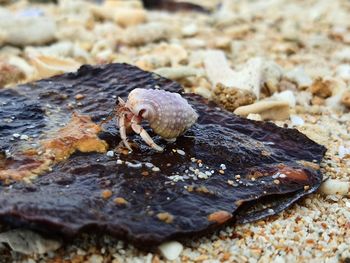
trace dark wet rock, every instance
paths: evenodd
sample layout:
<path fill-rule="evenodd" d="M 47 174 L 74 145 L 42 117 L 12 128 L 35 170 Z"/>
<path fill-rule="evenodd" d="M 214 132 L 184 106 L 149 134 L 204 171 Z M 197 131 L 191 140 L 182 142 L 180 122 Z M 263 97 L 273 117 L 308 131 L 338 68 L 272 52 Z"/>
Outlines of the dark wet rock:
<path fill-rule="evenodd" d="M 12 226 L 22 226 L 43 232 L 71 237 L 82 231 L 107 233 L 132 242 L 137 245 L 148 247 L 170 239 L 187 237 L 210 232 L 234 221 L 249 222 L 280 212 L 302 197 L 317 190 L 322 180 L 318 166 L 325 152 L 325 148 L 315 143 L 296 130 L 280 128 L 271 123 L 253 121 L 241 118 L 221 109 L 197 95 L 182 94 L 200 115 L 197 123 L 174 143 L 168 144 L 150 131 L 156 142 L 166 148 L 162 154 L 151 149 L 136 135 L 129 136 L 139 147 L 131 155 L 115 154 L 114 158 L 100 153 L 75 153 L 66 160 L 58 163 L 50 171 L 40 176 L 30 184 L 20 181 L 0 186 L 0 220 Z M 13 149 L 12 135 L 16 133 L 37 134 L 38 138 L 45 137 L 45 132 L 61 125 L 74 111 L 90 116 L 98 123 L 112 111 L 119 96 L 125 99 L 133 88 L 162 88 L 172 92 L 182 92 L 181 86 L 174 82 L 126 64 L 110 64 L 96 67 L 83 66 L 79 71 L 0 91 L 0 120 L 14 116 L 10 123 L 0 122 L 0 152 Z M 111 151 L 121 142 L 114 120 L 105 125 L 100 137 L 108 142 Z M 175 183 L 173 175 L 186 176 L 186 169 L 191 174 L 197 173 L 197 180 L 185 177 Z M 74 97 L 79 94 L 85 95 L 78 105 Z M 174 149 L 182 149 L 186 155 L 178 154 Z M 149 162 L 160 170 L 150 168 Z M 119 164 L 118 159 L 125 163 Z"/>

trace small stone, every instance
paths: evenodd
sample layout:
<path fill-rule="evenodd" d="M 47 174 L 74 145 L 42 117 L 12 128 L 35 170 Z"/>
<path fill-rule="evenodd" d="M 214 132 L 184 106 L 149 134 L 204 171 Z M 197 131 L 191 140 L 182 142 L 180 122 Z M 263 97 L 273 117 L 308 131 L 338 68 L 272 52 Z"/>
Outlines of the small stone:
<path fill-rule="evenodd" d="M 94 254 L 90 256 L 87 262 L 90 263 L 102 263 L 103 261 L 103 257 L 100 255 Z"/>
<path fill-rule="evenodd" d="M 28 140 L 29 138 L 29 136 L 25 135 L 21 135 L 20 138 L 22 140 Z"/>
<path fill-rule="evenodd" d="M 331 96 L 332 95 L 331 84 L 329 80 L 324 80 L 321 78 L 317 78 L 313 83 L 310 89 L 311 93 L 322 98 L 327 98 Z"/>
<path fill-rule="evenodd" d="M 145 165 L 147 168 L 152 168 L 154 165 L 152 163 L 146 162 Z"/>
<path fill-rule="evenodd" d="M 109 151 L 105 154 L 109 157 L 113 157 L 114 155 L 114 151 Z"/>
<path fill-rule="evenodd" d="M 126 162 L 126 163 L 128 167 L 138 169 L 142 167 L 142 163 L 135 163 L 135 164 L 130 162 Z"/>
<path fill-rule="evenodd" d="M 168 260 L 173 260 L 177 259 L 183 250 L 183 245 L 180 243 L 176 241 L 172 241 L 161 244 L 159 247 L 158 247 L 162 255 Z"/>
<path fill-rule="evenodd" d="M 304 120 L 300 117 L 296 115 L 291 115 L 290 118 L 291 121 L 293 126 L 301 126 L 305 124 Z"/>
<path fill-rule="evenodd" d="M 181 32 L 183 36 L 187 37 L 192 36 L 194 36 L 196 33 L 197 35 L 198 29 L 197 25 L 192 23 L 192 24 L 187 25 L 184 27 L 183 27 Z"/>
<path fill-rule="evenodd" d="M 335 52 L 334 57 L 335 58 L 342 62 L 350 62 L 350 49 L 349 47 L 345 47 L 347 48 L 344 48 Z"/>
<path fill-rule="evenodd" d="M 14 133 L 12 136 L 15 138 L 19 138 L 21 135 L 17 133 Z"/>
<path fill-rule="evenodd" d="M 160 168 L 158 167 L 154 167 L 153 166 L 152 171 L 157 172 L 161 171 L 160 170 Z"/>
<path fill-rule="evenodd" d="M 288 102 L 290 107 L 293 108 L 296 106 L 296 98 L 294 94 L 291 90 L 286 90 L 278 93 L 277 92 L 273 94 L 272 99 L 276 99 L 278 101 L 283 101 Z"/>
<path fill-rule="evenodd" d="M 144 176 L 148 176 L 149 174 L 149 172 L 148 171 L 145 171 L 141 172 L 141 175 Z"/>
<path fill-rule="evenodd" d="M 75 97 L 76 100 L 80 100 L 86 97 L 85 96 L 85 95 L 79 93 L 79 95 L 78 93 Z"/>
<path fill-rule="evenodd" d="M 129 202 L 128 201 L 121 197 L 118 197 L 113 200 L 115 204 L 120 205 L 125 205 Z"/>
<path fill-rule="evenodd" d="M 276 183 L 277 185 L 280 184 L 280 181 L 276 179 L 276 180 L 273 181 L 275 185 Z"/>
<path fill-rule="evenodd" d="M 344 79 L 345 80 L 350 80 L 350 64 L 342 64 L 337 67 L 336 72 L 337 76 L 339 76 L 339 77 Z"/>
<path fill-rule="evenodd" d="M 173 222 L 174 216 L 167 212 L 162 212 L 157 214 L 157 218 L 162 221 L 169 224 Z"/>
<path fill-rule="evenodd" d="M 177 149 L 177 153 L 184 156 L 185 154 L 185 152 L 183 150 Z"/>
<path fill-rule="evenodd" d="M 285 78 L 297 84 L 300 89 L 308 87 L 312 84 L 312 80 L 306 73 L 302 67 L 297 67 L 292 70 L 288 72 L 285 74 Z"/>
<path fill-rule="evenodd" d="M 262 121 L 262 118 L 260 114 L 250 113 L 249 113 L 247 117 L 247 119 L 252 120 L 258 121 Z"/>
<path fill-rule="evenodd" d="M 342 145 L 340 146 L 339 146 L 338 150 L 338 154 L 339 158 L 343 158 L 347 156 L 350 156 L 350 148 L 346 148 Z"/>
<path fill-rule="evenodd" d="M 112 191 L 110 190 L 103 190 L 102 193 L 102 197 L 105 199 L 107 199 L 111 197 L 112 195 Z"/>
<path fill-rule="evenodd" d="M 226 168 L 226 165 L 224 164 L 220 164 L 220 168 L 223 170 L 227 169 Z"/>
<path fill-rule="evenodd" d="M 322 183 L 322 184 L 319 190 L 320 190 L 321 193 L 328 195 L 333 195 L 335 194 L 344 195 L 344 196 L 349 194 L 350 190 L 350 182 L 342 181 L 341 181 L 337 179 L 329 179 Z"/>

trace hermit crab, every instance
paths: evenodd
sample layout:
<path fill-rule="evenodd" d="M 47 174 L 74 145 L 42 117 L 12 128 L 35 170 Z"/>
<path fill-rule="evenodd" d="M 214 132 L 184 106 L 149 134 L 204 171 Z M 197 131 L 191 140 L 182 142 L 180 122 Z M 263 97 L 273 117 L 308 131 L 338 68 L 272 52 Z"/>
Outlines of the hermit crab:
<path fill-rule="evenodd" d="M 168 141 L 175 141 L 177 137 L 183 133 L 195 123 L 199 115 L 195 111 L 181 95 L 177 93 L 172 93 L 164 90 L 136 88 L 129 93 L 127 101 L 124 101 L 122 98 L 118 97 L 118 104 L 116 107 L 115 111 L 120 134 L 123 143 L 131 152 L 132 150 L 130 144 L 128 143 L 126 134 L 131 130 L 140 135 L 141 137 L 149 146 L 158 151 L 163 151 L 163 148 L 156 144 L 145 129 L 141 125 L 142 120 L 147 120 L 150 126 L 154 132 L 163 138 Z"/>

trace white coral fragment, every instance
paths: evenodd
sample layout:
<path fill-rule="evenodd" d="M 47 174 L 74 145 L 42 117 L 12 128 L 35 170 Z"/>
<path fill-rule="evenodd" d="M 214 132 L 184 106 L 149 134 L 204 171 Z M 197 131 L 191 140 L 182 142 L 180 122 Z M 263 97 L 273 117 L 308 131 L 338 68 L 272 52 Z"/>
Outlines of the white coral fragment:
<path fill-rule="evenodd" d="M 271 94 L 278 90 L 277 89 L 278 84 L 282 76 L 282 70 L 278 65 L 270 61 L 266 61 L 262 58 L 258 57 L 252 58 L 245 63 L 239 70 L 235 71 L 231 69 L 223 52 L 218 50 L 210 50 L 205 54 L 204 63 L 208 78 L 215 87 L 219 83 L 221 83 L 228 87 L 232 87 L 240 89 L 248 90 L 254 93 L 257 98 L 259 99 L 262 87 L 266 85 Z"/>

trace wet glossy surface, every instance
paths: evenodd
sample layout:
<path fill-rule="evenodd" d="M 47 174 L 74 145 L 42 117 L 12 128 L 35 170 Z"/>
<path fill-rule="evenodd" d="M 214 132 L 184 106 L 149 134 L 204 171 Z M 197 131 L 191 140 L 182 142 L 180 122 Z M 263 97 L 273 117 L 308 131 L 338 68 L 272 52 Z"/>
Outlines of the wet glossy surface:
<path fill-rule="evenodd" d="M 218 211 L 233 213 L 232 219 L 227 218 L 227 223 L 234 221 L 247 222 L 277 213 L 303 196 L 316 190 L 322 181 L 322 175 L 314 169 L 324 156 L 325 148 L 315 143 L 296 130 L 279 128 L 273 124 L 252 121 L 235 116 L 207 102 L 197 95 L 185 94 L 186 98 L 199 114 L 198 122 L 174 143 L 168 144 L 149 131 L 159 145 L 165 147 L 165 152 L 159 153 L 151 149 L 136 135 L 128 136 L 141 147 L 131 154 L 109 157 L 105 154 L 91 153 L 77 153 L 54 166 L 52 171 L 41 176 L 30 184 L 21 182 L 0 186 L 0 219 L 14 226 L 20 225 L 46 232 L 72 236 L 81 231 L 98 231 L 111 234 L 142 246 L 154 245 L 165 240 L 180 237 L 191 237 L 195 234 L 207 233 L 222 226 L 221 220 L 211 220 Z M 7 150 L 20 142 L 11 140 L 13 133 L 37 134 L 39 138 L 44 136 L 42 131 L 51 130 L 74 111 L 91 116 L 94 121 L 99 122 L 113 109 L 117 95 L 125 99 L 130 91 L 136 87 L 149 88 L 159 87 L 174 92 L 181 92 L 181 87 L 176 83 L 125 64 L 112 64 L 93 68 L 86 65 L 75 74 L 68 74 L 17 87 L 13 90 L 0 90 L 0 121 L 10 116 L 16 116 L 10 124 L 0 122 L 1 151 Z M 105 125 L 100 137 L 108 142 L 111 150 L 121 141 L 114 120 Z M 175 182 L 170 177 L 177 173 L 182 176 L 190 169 L 212 174 L 206 179 L 190 178 Z M 112 197 L 103 198 L 102 194 L 106 190 L 111 191 Z M 74 97 L 78 94 L 83 94 L 85 98 L 77 102 Z M 153 171 L 147 162 L 159 167 L 160 171 Z M 117 197 L 125 199 L 126 203 L 122 204 L 115 201 Z M 192 161 L 192 157 L 202 161 L 202 166 Z M 132 164 L 118 164 L 117 159 L 130 162 Z M 221 170 L 220 164 L 225 164 L 224 175 Z M 172 149 L 185 151 L 185 156 Z M 309 162 L 317 165 L 302 165 Z M 53 112 L 50 116 L 44 113 Z"/>

